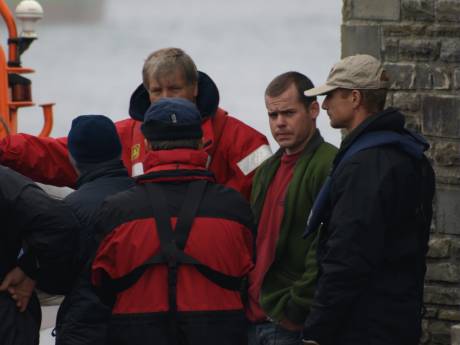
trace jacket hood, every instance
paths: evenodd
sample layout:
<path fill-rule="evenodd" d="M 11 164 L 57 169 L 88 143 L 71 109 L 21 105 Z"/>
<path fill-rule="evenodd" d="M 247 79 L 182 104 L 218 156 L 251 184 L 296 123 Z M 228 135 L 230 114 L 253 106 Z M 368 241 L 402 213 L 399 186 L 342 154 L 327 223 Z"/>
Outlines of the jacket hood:
<path fill-rule="evenodd" d="M 196 104 L 203 118 L 214 116 L 218 107 L 220 98 L 218 89 L 215 83 L 208 75 L 203 72 L 199 71 L 198 82 L 198 93 L 196 101 Z M 131 118 L 138 121 L 143 121 L 145 112 L 151 104 L 150 102 L 149 95 L 143 84 L 140 84 L 133 93 L 130 98 L 129 113 Z"/>
<path fill-rule="evenodd" d="M 421 156 L 430 146 L 428 142 L 420 135 L 409 130 L 404 127 L 405 123 L 404 115 L 394 108 L 388 108 L 383 111 L 372 115 L 351 132 L 343 141 L 337 156 L 339 156 L 351 146 L 359 137 L 372 132 L 394 132 L 402 135 L 403 139 L 398 142 L 398 145 L 406 152 L 414 156 Z"/>

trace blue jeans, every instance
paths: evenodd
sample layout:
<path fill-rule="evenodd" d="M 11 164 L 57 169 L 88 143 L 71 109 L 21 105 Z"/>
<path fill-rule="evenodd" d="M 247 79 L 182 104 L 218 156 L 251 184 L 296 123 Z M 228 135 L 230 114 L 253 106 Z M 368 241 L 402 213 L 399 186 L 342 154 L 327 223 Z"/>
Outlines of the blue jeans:
<path fill-rule="evenodd" d="M 283 328 L 277 324 L 272 322 L 254 325 L 249 326 L 249 334 L 248 336 L 249 340 L 248 345 L 302 345 L 302 331 L 290 331 Z"/>

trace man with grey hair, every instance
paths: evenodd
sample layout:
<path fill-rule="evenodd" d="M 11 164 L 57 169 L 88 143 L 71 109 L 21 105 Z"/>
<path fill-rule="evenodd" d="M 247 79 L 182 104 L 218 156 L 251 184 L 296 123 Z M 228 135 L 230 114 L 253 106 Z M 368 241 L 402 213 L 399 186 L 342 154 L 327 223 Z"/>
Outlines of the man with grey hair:
<path fill-rule="evenodd" d="M 266 137 L 254 129 L 233 117 L 219 107 L 219 93 L 215 84 L 205 73 L 197 71 L 195 64 L 189 55 L 179 48 L 165 48 L 153 52 L 146 60 L 143 70 L 143 83 L 136 89 L 131 98 L 129 111 L 131 118 L 116 122 L 116 128 L 122 144 L 122 160 L 131 176 L 141 175 L 144 170 L 143 165 L 146 149 L 140 128 L 145 112 L 150 104 L 161 98 L 176 97 L 188 99 L 196 104 L 201 112 L 204 148 L 208 155 L 208 169 L 215 174 L 217 182 L 237 190 L 249 199 L 254 171 L 271 153 Z M 37 181 L 60 186 L 74 186 L 77 179 L 75 170 L 67 159 L 67 138 L 41 138 L 24 134 L 16 134 L 8 137 L 0 142 L 0 162 Z"/>
<path fill-rule="evenodd" d="M 309 236 L 321 227 L 318 249 L 319 279 L 313 303 L 303 331 L 304 343 L 326 345 L 342 344 L 415 345 L 419 343 L 423 302 L 424 275 L 426 270 L 425 255 L 427 251 L 434 190 L 434 173 L 424 153 L 429 146 L 423 137 L 404 129 L 404 117 L 398 110 L 391 108 L 384 109 L 388 78 L 380 62 L 370 55 L 355 55 L 341 60 L 332 68 L 325 85 L 305 91 L 306 96 L 326 95 L 322 106 L 328 113 L 332 127 L 347 129 L 347 134 L 335 159 L 330 177 L 323 187 L 311 211 L 305 235 Z"/>

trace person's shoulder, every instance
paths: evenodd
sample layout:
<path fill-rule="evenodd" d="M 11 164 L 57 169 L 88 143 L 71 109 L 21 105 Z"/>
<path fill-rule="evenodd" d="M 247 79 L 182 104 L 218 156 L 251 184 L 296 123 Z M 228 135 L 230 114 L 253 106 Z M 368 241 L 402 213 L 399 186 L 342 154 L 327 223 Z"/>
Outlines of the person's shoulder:
<path fill-rule="evenodd" d="M 216 183 L 209 183 L 204 197 L 202 203 L 202 211 L 200 212 L 213 217 L 233 220 L 248 226 L 252 225 L 252 211 L 249 202 L 239 192 L 232 188 Z"/>
<path fill-rule="evenodd" d="M 143 206 L 147 204 L 144 199 L 144 195 L 137 185 L 110 195 L 103 200 L 100 210 L 100 216 L 110 222 L 110 219 L 116 220 L 117 223 L 122 223 L 137 218 L 142 218 L 142 213 L 145 213 Z"/>
<path fill-rule="evenodd" d="M 118 132 L 125 130 L 131 129 L 139 122 L 131 118 L 125 118 L 127 119 L 117 120 L 119 121 L 114 121 L 114 123 L 116 127 Z"/>
<path fill-rule="evenodd" d="M 319 147 L 318 149 L 325 154 L 330 155 L 336 155 L 338 151 L 338 148 L 332 144 L 328 142 L 324 141 Z"/>
<path fill-rule="evenodd" d="M 220 108 L 216 111 L 218 112 L 222 112 L 227 114 L 226 116 L 227 118 L 224 131 L 242 131 L 265 138 L 265 135 L 261 133 L 254 128 L 244 122 L 233 115 L 230 114 L 226 111 Z"/>
<path fill-rule="evenodd" d="M 40 189 L 33 181 L 17 172 L 7 167 L 0 165 L 0 177 L 1 181 L 0 185 L 2 190 L 11 190 L 9 191 L 15 190 L 20 191 L 26 186 L 32 186 Z"/>

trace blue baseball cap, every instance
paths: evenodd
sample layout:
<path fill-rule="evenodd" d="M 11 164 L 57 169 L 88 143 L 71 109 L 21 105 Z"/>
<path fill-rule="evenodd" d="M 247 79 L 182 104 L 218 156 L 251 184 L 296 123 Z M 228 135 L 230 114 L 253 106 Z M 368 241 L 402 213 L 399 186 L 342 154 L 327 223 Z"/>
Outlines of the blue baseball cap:
<path fill-rule="evenodd" d="M 179 98 L 163 98 L 150 105 L 144 116 L 144 121 L 141 127 L 142 132 L 146 139 L 153 141 L 157 141 L 191 139 L 198 139 L 202 138 L 201 119 L 200 113 L 195 104 L 185 99 Z"/>

